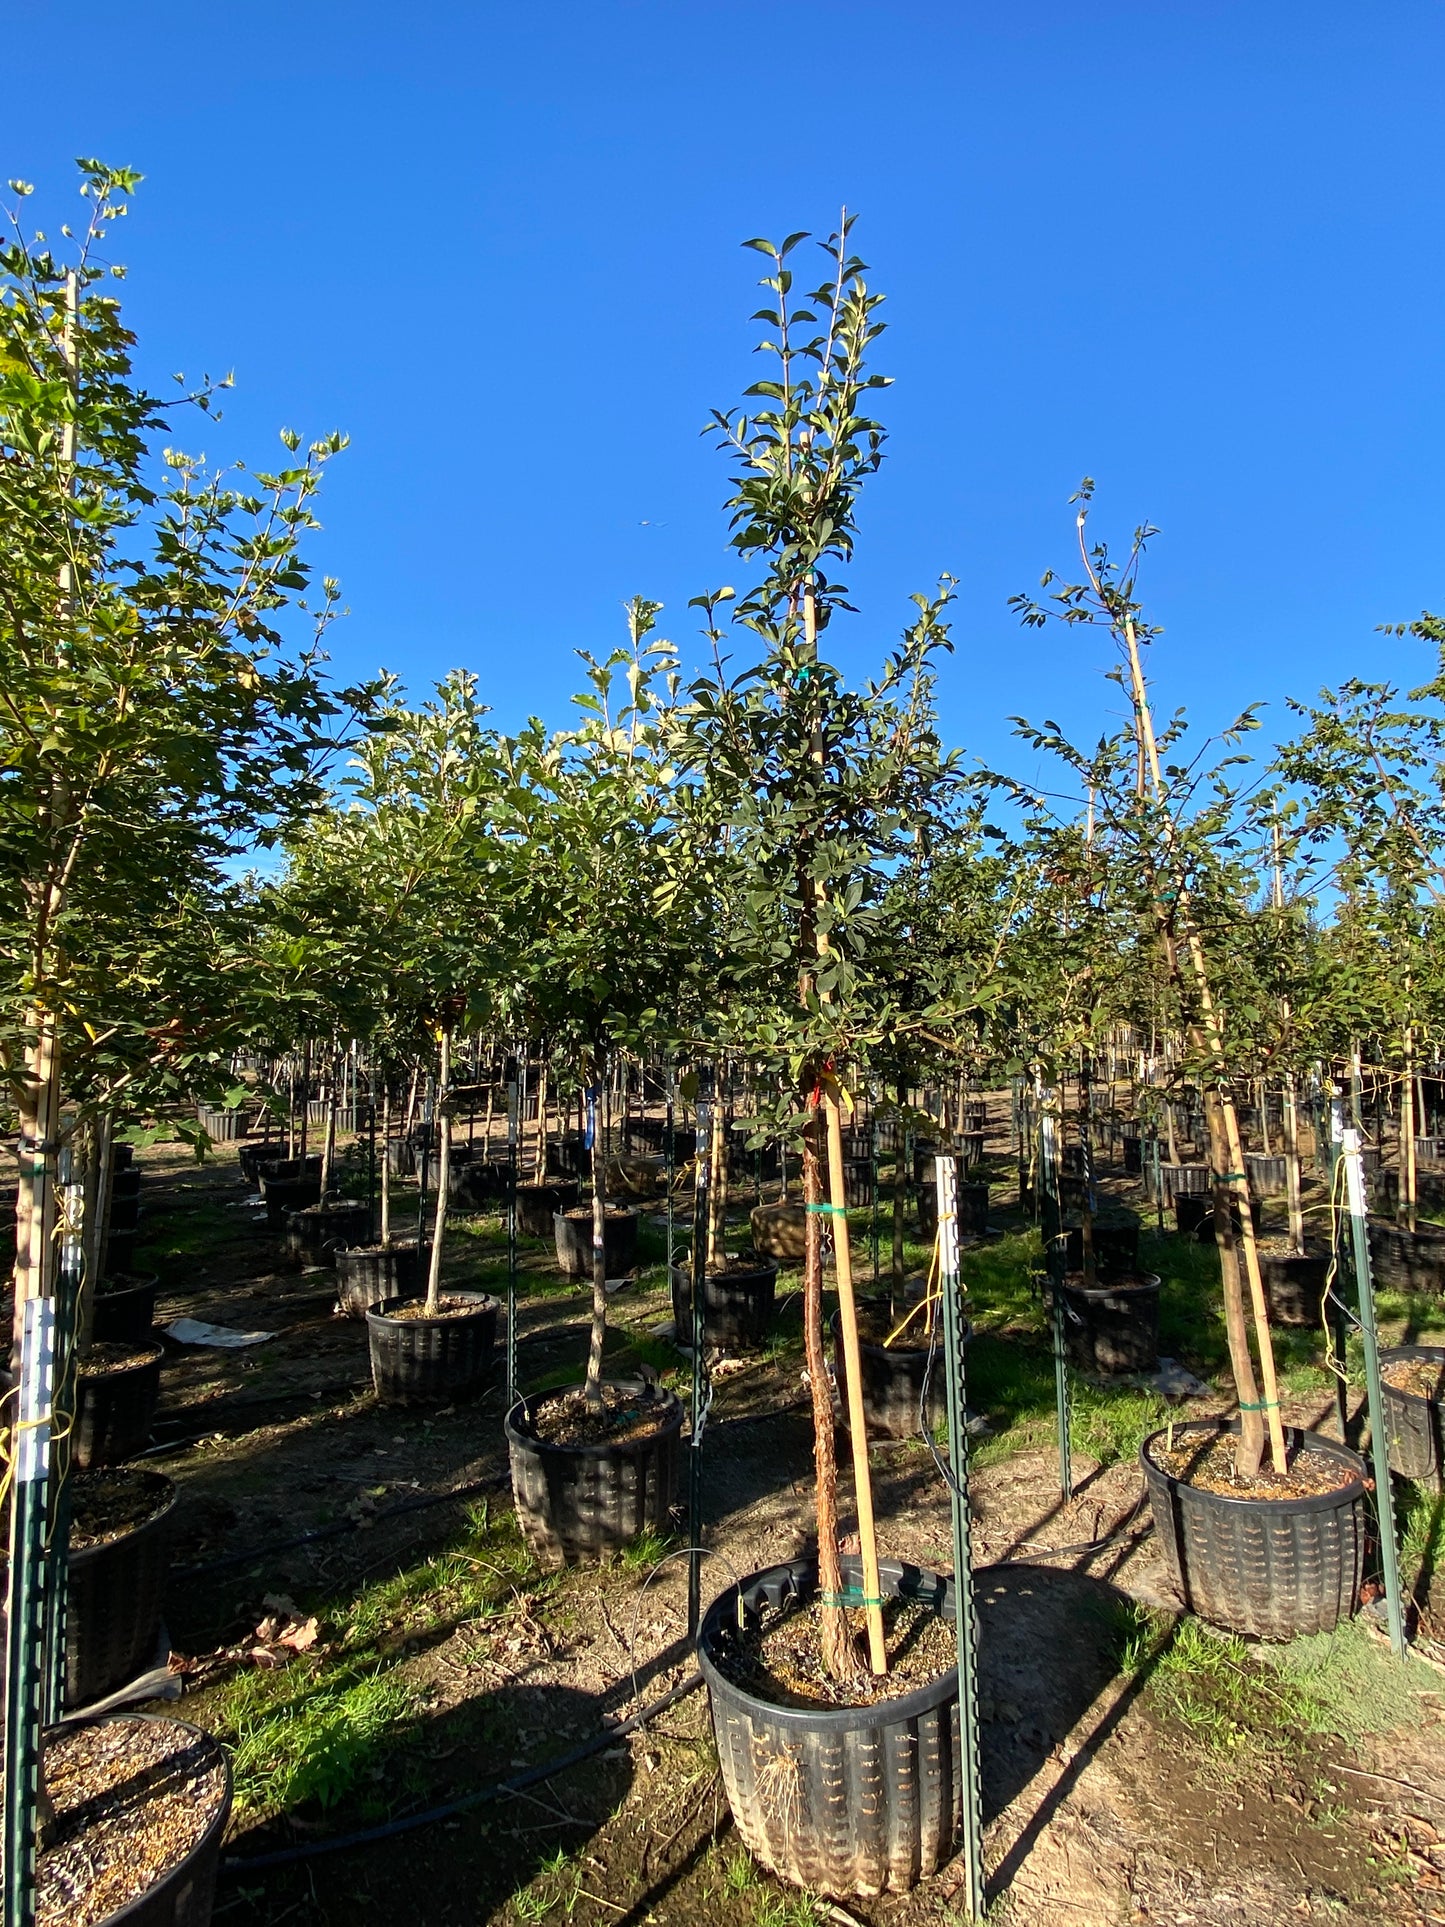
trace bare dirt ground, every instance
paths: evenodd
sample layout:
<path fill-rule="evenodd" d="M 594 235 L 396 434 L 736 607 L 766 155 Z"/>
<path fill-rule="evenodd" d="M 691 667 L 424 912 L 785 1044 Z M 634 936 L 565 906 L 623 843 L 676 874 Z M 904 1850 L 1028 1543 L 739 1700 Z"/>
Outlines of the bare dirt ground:
<path fill-rule="evenodd" d="M 500 1384 L 470 1405 L 428 1413 L 382 1408 L 371 1393 L 365 1326 L 336 1315 L 329 1271 L 286 1272 L 225 1147 L 203 1168 L 160 1146 L 143 1154 L 146 1249 L 163 1282 L 159 1319 L 187 1316 L 277 1335 L 247 1352 L 169 1346 L 151 1464 L 178 1480 L 182 1497 L 166 1623 L 185 1690 L 178 1710 L 232 1740 L 250 1794 L 235 1822 L 216 1912 L 230 1927 L 403 1922 L 751 1923 L 795 1927 L 831 1919 L 891 1927 L 959 1917 L 957 1862 L 909 1896 L 835 1902 L 799 1895 L 753 1867 L 732 1829 L 715 1762 L 705 1693 L 695 1692 L 604 1752 L 527 1790 L 384 1841 L 261 1869 L 244 1862 L 390 1821 L 554 1759 L 688 1675 L 684 1560 L 659 1547 L 615 1566 L 546 1574 L 529 1560 L 512 1527 Z M 1170 1620 L 1142 1610 L 1174 1608 L 1131 1453 L 1075 1456 L 1076 1495 L 1063 1504 L 1049 1437 L 984 1406 L 995 1431 L 970 1479 L 984 1694 L 983 1763 L 991 1916 L 1014 1927 L 1109 1927 L 1110 1923 L 1445 1922 L 1445 1671 L 1418 1665 L 1406 1686 L 1379 1687 L 1383 1642 L 1358 1631 L 1349 1652 L 1371 1717 L 1300 1730 L 1290 1689 L 1225 1646 L 1215 1686 L 1195 1690 Z M 720 1372 L 704 1446 L 704 1595 L 811 1546 L 811 1446 L 792 1298 L 769 1353 Z M 944 1570 L 952 1564 L 948 1495 L 927 1447 L 916 1441 L 872 1449 L 876 1504 L 885 1554 Z M 524 1246 L 518 1382 L 529 1387 L 581 1370 L 585 1297 L 560 1282 L 542 1246 Z M 671 1310 L 657 1270 L 617 1293 L 608 1355 L 620 1368 L 677 1364 L 657 1332 Z M 447 1275 L 494 1289 L 505 1254 L 496 1220 L 459 1220 Z M 1313 1421 L 1334 1404 L 1308 1383 L 1287 1417 Z M 268 1746 L 305 1769 L 267 1787 Z M 1228 1699 L 1229 1668 L 1248 1678 L 1247 1704 Z M 297 1651 L 274 1635 L 300 1627 Z M 1217 1391 L 1186 1409 L 1218 1409 Z"/>

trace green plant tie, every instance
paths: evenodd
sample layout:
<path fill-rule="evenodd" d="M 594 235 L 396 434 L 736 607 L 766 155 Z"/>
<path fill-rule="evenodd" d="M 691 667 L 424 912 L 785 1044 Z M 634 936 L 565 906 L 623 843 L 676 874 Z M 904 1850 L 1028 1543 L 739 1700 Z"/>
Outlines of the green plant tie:
<path fill-rule="evenodd" d="M 1278 1409 L 1278 1399 L 1273 1399 L 1254 1402 L 1239 1401 L 1238 1409 L 1242 1412 L 1251 1411 L 1263 1412 L 1273 1409 Z"/>
<path fill-rule="evenodd" d="M 806 1204 L 805 1209 L 811 1212 L 827 1213 L 837 1215 L 846 1215 L 847 1207 L 843 1205 L 838 1205 L 827 1202 Z"/>
<path fill-rule="evenodd" d="M 840 1608 L 861 1606 L 865 1607 L 876 1606 L 881 1608 L 885 1601 L 881 1596 L 868 1595 L 858 1588 L 846 1587 L 838 1592 L 822 1592 L 818 1595 L 823 1608 Z"/>

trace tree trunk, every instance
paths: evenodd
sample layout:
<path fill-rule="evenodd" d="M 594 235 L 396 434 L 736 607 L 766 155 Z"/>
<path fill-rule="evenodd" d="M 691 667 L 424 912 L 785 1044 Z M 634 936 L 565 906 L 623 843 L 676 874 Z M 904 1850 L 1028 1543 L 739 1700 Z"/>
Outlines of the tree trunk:
<path fill-rule="evenodd" d="M 324 1205 L 330 1194 L 332 1174 L 335 1158 L 337 1114 L 336 1065 L 333 1057 L 328 1076 L 322 1154 L 320 1199 Z"/>
<path fill-rule="evenodd" d="M 439 1301 L 444 1229 L 449 1189 L 451 1154 L 450 1129 L 450 1106 L 451 1030 L 447 1028 L 442 1032 L 435 1133 L 437 1144 L 437 1184 L 432 1244 L 426 1298 L 427 1314 L 435 1314 Z"/>
<path fill-rule="evenodd" d="M 1416 1230 L 1418 1190 L 1416 1159 L 1415 1096 L 1413 1070 L 1413 1028 L 1407 1025 L 1403 1034 L 1403 1069 L 1399 1089 L 1399 1190 L 1397 1216 L 1399 1223 L 1411 1231 Z"/>
<path fill-rule="evenodd" d="M 588 1410 L 599 1412 L 603 1409 L 601 1385 L 607 1313 L 605 1232 L 606 1228 L 605 1167 L 606 1151 L 601 1130 L 600 1100 L 594 1112 L 591 1154 L 592 1206 L 592 1308 L 585 1395 Z"/>
<path fill-rule="evenodd" d="M 904 1233 L 909 1174 L 907 1160 L 908 1143 L 904 1122 L 905 1091 L 901 1081 L 896 1088 L 898 1111 L 895 1127 L 892 1215 L 892 1279 L 894 1294 L 901 1293 L 905 1271 Z"/>
<path fill-rule="evenodd" d="M 1286 1081 L 1284 1101 L 1285 1109 L 1286 1164 L 1289 1231 L 1291 1250 L 1298 1255 L 1304 1255 L 1305 1243 L 1301 1193 L 1301 1167 L 1299 1145 L 1297 1093 L 1295 1078 L 1292 1071 Z"/>
<path fill-rule="evenodd" d="M 380 1240 L 383 1247 L 389 1247 L 391 1239 L 390 1210 L 390 1154 L 391 1092 L 389 1067 L 384 1067 L 382 1082 L 382 1143 L 383 1151 L 380 1174 Z"/>
<path fill-rule="evenodd" d="M 714 1101 L 711 1108 L 709 1143 L 707 1147 L 698 1147 L 699 1155 L 707 1155 L 710 1163 L 707 1232 L 706 1267 L 709 1273 L 719 1270 L 725 1262 L 725 1237 L 728 1200 L 727 1167 L 727 1131 L 722 1096 L 723 1078 L 719 1066 L 714 1077 Z"/>

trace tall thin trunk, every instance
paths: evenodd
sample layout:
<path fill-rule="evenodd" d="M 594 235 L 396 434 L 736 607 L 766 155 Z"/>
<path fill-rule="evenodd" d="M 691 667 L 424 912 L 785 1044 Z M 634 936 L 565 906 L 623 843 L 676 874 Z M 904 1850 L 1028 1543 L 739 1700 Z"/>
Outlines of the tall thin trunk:
<path fill-rule="evenodd" d="M 327 1081 L 321 1172 L 321 1199 L 324 1204 L 329 1196 L 335 1156 L 337 1121 L 337 1098 L 335 1062 L 333 1058 Z"/>
<path fill-rule="evenodd" d="M 904 1230 L 909 1174 L 907 1164 L 907 1136 L 904 1126 L 905 1091 L 901 1080 L 896 1087 L 898 1113 L 894 1128 L 894 1171 L 892 1191 L 892 1280 L 894 1293 L 901 1292 L 905 1274 Z"/>
<path fill-rule="evenodd" d="M 1305 1250 L 1305 1242 L 1301 1190 L 1301 1169 L 1299 1143 L 1297 1090 L 1295 1077 L 1292 1071 L 1286 1081 L 1284 1102 L 1285 1106 L 1286 1170 L 1290 1245 L 1293 1252 L 1301 1256 Z"/>
<path fill-rule="evenodd" d="M 1397 1215 L 1399 1223 L 1411 1231 L 1416 1230 L 1418 1193 L 1416 1154 L 1415 1097 L 1413 1070 L 1413 1027 L 1406 1025 L 1403 1035 L 1403 1069 L 1399 1089 L 1399 1192 Z"/>
<path fill-rule="evenodd" d="M 588 1360 L 585 1384 L 585 1398 L 589 1410 L 599 1412 L 603 1409 L 602 1370 L 607 1314 L 606 1285 L 606 1201 L 605 1168 L 606 1152 L 601 1125 L 600 1091 L 594 1119 L 591 1153 L 592 1204 L 592 1302 Z"/>
<path fill-rule="evenodd" d="M 436 1116 L 437 1164 L 437 1181 L 432 1246 L 428 1275 L 426 1309 L 429 1314 L 435 1313 L 439 1302 L 444 1230 L 449 1190 L 451 1157 L 450 1116 L 450 1080 L 452 1035 L 449 1027 L 442 1031 Z"/>
<path fill-rule="evenodd" d="M 537 1120 L 534 1174 L 539 1183 L 545 1179 L 546 1171 L 548 1084 L 548 1064 L 545 1054 L 539 1056 L 537 1084 Z"/>
<path fill-rule="evenodd" d="M 728 1192 L 727 1177 L 727 1128 L 722 1097 L 723 1080 L 720 1065 L 714 1078 L 714 1101 L 711 1107 L 709 1143 L 705 1150 L 699 1146 L 699 1155 L 707 1155 L 710 1163 L 707 1232 L 706 1266 L 709 1273 L 720 1269 L 723 1263 Z"/>

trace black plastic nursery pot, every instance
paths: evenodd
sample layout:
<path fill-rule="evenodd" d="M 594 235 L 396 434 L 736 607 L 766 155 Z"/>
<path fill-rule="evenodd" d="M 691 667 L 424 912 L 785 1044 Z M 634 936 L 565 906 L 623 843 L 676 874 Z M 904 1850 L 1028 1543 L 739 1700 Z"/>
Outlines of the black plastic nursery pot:
<path fill-rule="evenodd" d="M 1143 1139 L 1138 1136 L 1125 1135 L 1122 1140 L 1123 1169 L 1126 1175 L 1141 1176 L 1144 1168 Z"/>
<path fill-rule="evenodd" d="M 408 1139 L 399 1136 L 389 1138 L 386 1143 L 385 1154 L 390 1175 L 400 1177 L 410 1177 L 416 1174 L 418 1160 L 415 1146 Z"/>
<path fill-rule="evenodd" d="M 778 1265 L 750 1252 L 728 1269 L 709 1271 L 704 1282 L 704 1345 L 728 1352 L 744 1351 L 761 1347 L 772 1329 Z M 676 1340 L 680 1345 L 691 1346 L 693 1333 L 692 1265 L 686 1258 L 671 1270 L 671 1290 Z"/>
<path fill-rule="evenodd" d="M 134 1360 L 109 1370 L 87 1370 L 83 1360 L 76 1377 L 75 1408 L 71 1462 L 76 1471 L 117 1464 L 141 1451 L 147 1443 L 159 1396 L 163 1347 L 156 1343 L 139 1350 Z"/>
<path fill-rule="evenodd" d="M 1368 1228 L 1370 1256 L 1374 1282 L 1394 1289 L 1438 1294 L 1445 1290 L 1445 1226 L 1421 1225 L 1414 1231 L 1380 1220 L 1372 1220 Z"/>
<path fill-rule="evenodd" d="M 385 1245 L 362 1245 L 338 1248 L 334 1254 L 338 1280 L 338 1307 L 347 1315 L 358 1320 L 364 1318 L 368 1310 L 388 1299 L 413 1297 L 424 1282 L 422 1266 L 431 1246 L 421 1248 L 414 1238 Z"/>
<path fill-rule="evenodd" d="M 263 1167 L 277 1161 L 279 1155 L 276 1140 L 242 1143 L 238 1150 L 238 1167 L 243 1177 L 253 1184 L 259 1181 Z"/>
<path fill-rule="evenodd" d="M 308 1176 L 265 1180 L 263 1184 L 268 1228 L 284 1233 L 290 1214 L 320 1203 L 321 1184 L 319 1174 L 314 1177 Z"/>
<path fill-rule="evenodd" d="M 970 1168 L 981 1162 L 984 1156 L 985 1134 L 982 1129 L 962 1131 L 956 1139 L 956 1152 L 964 1168 Z"/>
<path fill-rule="evenodd" d="M 135 1147 L 130 1143 L 116 1140 L 111 1146 L 111 1156 L 112 1170 L 117 1171 L 129 1168 L 133 1163 Z"/>
<path fill-rule="evenodd" d="M 132 1467 L 72 1474 L 71 1495 L 74 1534 L 84 1520 L 88 1494 L 111 1482 L 125 1481 L 154 1509 L 141 1523 L 117 1536 L 91 1545 L 72 1545 L 68 1561 L 65 1708 L 81 1708 L 107 1696 L 146 1671 L 155 1659 L 169 1562 L 170 1536 L 177 1495 L 174 1483 L 162 1475 Z"/>
<path fill-rule="evenodd" d="M 814 1891 L 841 1897 L 909 1891 L 949 1859 L 962 1816 L 957 1668 L 896 1698 L 861 1707 L 783 1706 L 761 1698 L 727 1676 L 727 1660 L 735 1649 L 740 1607 L 745 1620 L 811 1598 L 818 1588 L 817 1562 L 799 1560 L 752 1575 L 720 1595 L 704 1615 L 697 1642 L 698 1662 L 708 1688 L 719 1761 L 734 1821 L 751 1855 L 778 1876 Z M 920 1599 L 951 1622 L 954 1608 L 952 1581 L 921 1569 L 884 1560 L 879 1573 L 883 1594 Z M 861 1588 L 861 1562 L 841 1561 L 844 1583 Z"/>
<path fill-rule="evenodd" d="M 117 1231 L 107 1226 L 102 1243 L 102 1267 L 105 1274 L 116 1274 L 129 1273 L 133 1264 L 138 1240 L 138 1230 Z"/>
<path fill-rule="evenodd" d="M 1154 1373 L 1158 1368 L 1160 1281 L 1158 1275 L 1134 1273 L 1098 1279 L 1093 1287 L 1085 1288 L 1082 1273 L 1071 1273 L 1063 1281 L 1062 1292 L 1069 1355 L 1078 1370 L 1094 1376 L 1103 1377 Z"/>
<path fill-rule="evenodd" d="M 92 1339 L 106 1343 L 141 1344 L 150 1340 L 154 1323 L 154 1313 L 159 1284 L 157 1277 L 151 1274 L 138 1275 L 120 1274 L 100 1279 L 93 1302 Z"/>
<path fill-rule="evenodd" d="M 684 1409 L 676 1395 L 650 1382 L 609 1381 L 658 1421 L 635 1438 L 579 1444 L 552 1443 L 539 1435 L 536 1420 L 546 1403 L 577 1388 L 545 1392 L 517 1401 L 505 1424 L 516 1517 L 529 1546 L 539 1558 L 553 1565 L 580 1563 L 619 1551 L 647 1529 L 662 1535 L 671 1530 L 671 1509 L 677 1493 Z"/>
<path fill-rule="evenodd" d="M 1167 1203 L 1186 1195 L 1205 1195 L 1212 1189 L 1212 1172 L 1207 1164 L 1187 1164 L 1173 1165 L 1162 1162 L 1159 1168 L 1159 1181 L 1162 1198 Z"/>
<path fill-rule="evenodd" d="M 586 1205 L 555 1213 L 553 1221 L 558 1268 L 568 1277 L 591 1279 L 593 1267 L 593 1230 L 591 1205 Z M 604 1220 L 604 1260 L 608 1276 L 618 1276 L 636 1265 L 638 1244 L 638 1214 L 633 1210 L 608 1205 Z"/>
<path fill-rule="evenodd" d="M 873 1169 L 871 1157 L 864 1155 L 845 1158 L 843 1162 L 844 1202 L 850 1208 L 861 1209 L 869 1206 L 873 1199 Z"/>
<path fill-rule="evenodd" d="M 449 1185 L 449 1205 L 461 1211 L 482 1211 L 499 1207 L 506 1200 L 508 1181 L 508 1167 L 504 1164 L 474 1157 L 452 1166 Z"/>
<path fill-rule="evenodd" d="M 1380 1353 L 1385 1424 L 1391 1471 L 1402 1477 L 1439 1484 L 1445 1471 L 1445 1347 L 1409 1345 L 1383 1349 Z M 1393 1385 L 1385 1374 L 1389 1366 L 1406 1362 L 1423 1365 L 1428 1373 L 1433 1367 L 1436 1390 L 1422 1394 Z"/>
<path fill-rule="evenodd" d="M 520 1184 L 515 1188 L 518 1231 L 525 1235 L 540 1238 L 554 1237 L 554 1220 L 558 1213 L 569 1211 L 577 1205 L 580 1195 L 580 1185 L 577 1179 L 560 1177 Z"/>
<path fill-rule="evenodd" d="M 1134 1213 L 1122 1214 L 1112 1210 L 1108 1218 L 1097 1218 L 1092 1225 L 1091 1237 L 1096 1268 L 1103 1273 L 1133 1272 L 1138 1270 L 1139 1218 Z M 1083 1225 L 1067 1226 L 1067 1270 L 1080 1272 L 1083 1267 Z"/>
<path fill-rule="evenodd" d="M 1230 1631 L 1272 1641 L 1331 1630 L 1356 1609 L 1367 1541 L 1366 1466 L 1359 1454 L 1322 1435 L 1286 1427 L 1285 1438 L 1291 1456 L 1303 1446 L 1338 1462 L 1352 1475 L 1338 1490 L 1313 1496 L 1247 1497 L 1209 1492 L 1174 1476 L 1153 1456 L 1169 1437 L 1169 1427 L 1146 1438 L 1140 1452 L 1156 1533 L 1187 1610 Z M 1174 1445 L 1195 1436 L 1202 1442 L 1221 1431 L 1238 1434 L 1238 1421 L 1205 1420 L 1172 1427 Z"/>
<path fill-rule="evenodd" d="M 1244 1159 L 1250 1196 L 1254 1199 L 1259 1200 L 1285 1195 L 1287 1187 L 1287 1164 L 1284 1156 L 1247 1153 Z"/>
<path fill-rule="evenodd" d="M 319 1153 L 309 1154 L 304 1160 L 299 1157 L 286 1157 L 277 1149 L 269 1159 L 259 1160 L 257 1168 L 257 1177 L 263 1194 L 267 1192 L 271 1183 L 304 1177 L 320 1177 L 322 1158 Z"/>
<path fill-rule="evenodd" d="M 980 1236 L 987 1230 L 990 1187 L 985 1183 L 973 1184 L 959 1182 L 956 1193 L 959 1228 L 961 1234 Z M 937 1192 L 935 1183 L 931 1179 L 918 1186 L 916 1194 L 920 1235 L 929 1240 L 937 1233 Z"/>
<path fill-rule="evenodd" d="M 501 1310 L 500 1301 L 485 1293 L 446 1291 L 441 1295 L 448 1306 L 466 1304 L 466 1313 L 400 1319 L 390 1315 L 408 1301 L 394 1297 L 369 1308 L 365 1312 L 374 1389 L 382 1402 L 401 1404 L 426 1404 L 464 1400 L 479 1393 L 489 1377 Z"/>
<path fill-rule="evenodd" d="M 1193 1236 L 1200 1243 L 1215 1242 L 1214 1200 L 1211 1192 L 1201 1194 L 1182 1194 L 1174 1200 L 1176 1226 L 1181 1236 Z M 1230 1200 L 1230 1210 L 1237 1237 L 1242 1229 L 1242 1201 L 1236 1193 Z M 1258 1231 L 1260 1221 L 1259 1206 L 1251 1198 L 1250 1203 L 1251 1222 Z"/>
<path fill-rule="evenodd" d="M 571 1130 L 549 1139 L 546 1148 L 546 1171 L 549 1176 L 580 1178 L 590 1162 L 590 1155 L 583 1132 Z"/>
<path fill-rule="evenodd" d="M 891 1347 L 864 1335 L 864 1326 L 888 1319 L 889 1306 L 887 1300 L 859 1300 L 859 1331 L 860 1382 L 867 1435 L 872 1438 L 900 1439 L 930 1435 L 946 1415 L 946 1389 L 942 1354 L 933 1354 L 927 1323 L 917 1318 Z M 847 1367 L 837 1311 L 832 1316 L 834 1366 L 845 1426 L 849 1416 Z"/>
<path fill-rule="evenodd" d="M 172 1728 L 181 1744 L 180 1757 L 130 1777 L 135 1792 L 115 1790 L 133 1805 L 156 1796 L 186 1800 L 186 1788 L 219 1781 L 221 1792 L 200 1836 L 181 1856 L 154 1876 L 135 1897 L 97 1922 L 97 1927 L 210 1927 L 223 1842 L 231 1813 L 233 1784 L 229 1758 L 214 1737 L 187 1723 L 164 1716 L 125 1711 L 95 1720 L 68 1723 L 45 1736 L 46 1755 L 84 1736 L 88 1729 L 117 1727 L 136 1722 Z M 69 1837 L 68 1816 L 61 1812 L 57 1824 L 57 1845 Z M 46 1849 L 42 1849 L 40 1883 L 44 1906 Z M 45 1909 L 41 1921 L 67 1917 Z"/>
<path fill-rule="evenodd" d="M 1320 1326 L 1329 1259 L 1327 1255 L 1261 1252 L 1259 1256 L 1260 1271 L 1271 1323 L 1284 1327 Z"/>
<path fill-rule="evenodd" d="M 288 1261 L 294 1265 L 331 1263 L 338 1248 L 360 1244 L 370 1233 L 371 1212 L 368 1204 L 337 1200 L 316 1203 L 288 1212 L 285 1222 L 285 1250 Z"/>

